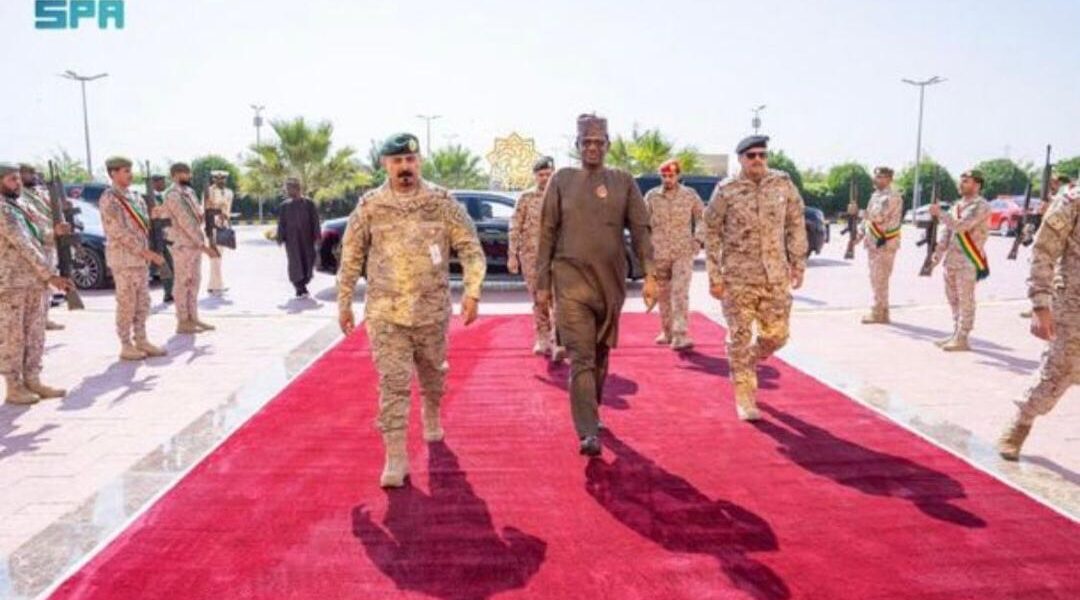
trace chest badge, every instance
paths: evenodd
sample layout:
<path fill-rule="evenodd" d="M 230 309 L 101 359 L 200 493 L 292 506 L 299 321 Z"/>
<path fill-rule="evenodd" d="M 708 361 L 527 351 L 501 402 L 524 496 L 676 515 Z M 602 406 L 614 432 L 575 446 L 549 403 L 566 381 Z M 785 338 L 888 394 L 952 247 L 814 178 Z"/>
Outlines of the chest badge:
<path fill-rule="evenodd" d="M 604 184 L 601 184 L 595 189 L 595 193 L 598 198 L 603 199 L 607 198 L 608 194 L 608 190 Z"/>

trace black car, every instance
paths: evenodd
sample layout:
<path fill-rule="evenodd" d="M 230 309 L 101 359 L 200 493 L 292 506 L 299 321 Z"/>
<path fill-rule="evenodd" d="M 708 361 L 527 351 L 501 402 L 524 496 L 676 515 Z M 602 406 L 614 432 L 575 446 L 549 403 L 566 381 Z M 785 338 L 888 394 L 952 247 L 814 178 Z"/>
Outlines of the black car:
<path fill-rule="evenodd" d="M 515 197 L 504 193 L 487 191 L 455 190 L 450 193 L 457 201 L 463 204 L 475 224 L 486 257 L 488 271 L 494 273 L 507 273 L 510 222 L 516 202 Z M 349 218 L 339 218 L 323 222 L 317 266 L 319 271 L 333 274 L 337 272 L 340 258 L 340 244 Z M 628 271 L 630 278 L 635 280 L 643 277 L 644 273 L 635 256 L 629 250 L 629 241 L 627 241 Z M 450 272 L 459 273 L 461 268 L 455 255 L 450 260 Z"/>
<path fill-rule="evenodd" d="M 80 199 L 71 199 L 76 209 L 75 226 L 79 232 L 80 244 L 73 249 L 72 279 L 79 289 L 102 289 L 110 286 L 111 280 L 105 257 L 105 239 L 99 213 L 95 204 Z"/>
<path fill-rule="evenodd" d="M 808 255 L 820 253 L 830 236 L 829 228 L 822 211 L 813 207 L 805 207 L 804 212 L 808 245 Z M 697 176 L 689 175 L 681 178 L 681 183 L 694 190 L 706 204 L 710 201 L 714 190 L 720 178 L 713 176 Z M 661 179 L 658 175 L 646 175 L 635 178 L 642 194 L 662 184 Z"/>
<path fill-rule="evenodd" d="M 68 184 L 64 185 L 65 194 L 68 198 L 73 200 L 78 199 L 97 207 L 97 205 L 103 192 L 109 187 L 109 184 L 92 182 L 83 184 Z"/>

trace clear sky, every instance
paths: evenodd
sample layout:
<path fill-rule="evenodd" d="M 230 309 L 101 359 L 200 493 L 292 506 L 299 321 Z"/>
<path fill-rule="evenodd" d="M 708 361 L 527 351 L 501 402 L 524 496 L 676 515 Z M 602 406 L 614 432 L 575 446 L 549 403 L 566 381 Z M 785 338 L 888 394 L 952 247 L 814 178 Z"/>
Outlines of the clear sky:
<path fill-rule="evenodd" d="M 333 121 L 337 143 L 353 145 L 365 157 L 370 141 L 402 129 L 425 135 L 418 113 L 444 115 L 433 124 L 432 144 L 461 143 L 483 156 L 495 137 L 514 131 L 536 138 L 538 147 L 563 163 L 577 113 L 594 110 L 608 117 L 614 134 L 656 126 L 680 144 L 726 154 L 750 130 L 751 106 L 766 104 L 763 129 L 804 168 L 857 160 L 867 165 L 911 163 L 914 157 L 918 91 L 899 80 L 941 75 L 949 81 L 928 89 L 923 148 L 955 172 L 979 160 L 1004 156 L 1041 163 L 1045 144 L 1053 143 L 1058 157 L 1080 154 L 1080 3 L 1074 0 L 890 1 L 856 0 L 732 2 L 679 0 L 651 1 L 413 1 L 126 0 L 126 29 L 101 31 L 90 22 L 77 31 L 42 31 L 34 29 L 34 0 L 1 0 L 0 11 L 7 76 L 2 96 L 0 160 L 43 159 L 60 146 L 82 159 L 84 145 L 78 84 L 56 76 L 68 68 L 86 74 L 109 72 L 109 78 L 90 84 L 90 125 L 96 171 L 107 154 L 120 153 L 159 164 L 212 152 L 235 160 L 254 140 L 250 103 L 266 104 L 268 118 L 302 116 Z"/>

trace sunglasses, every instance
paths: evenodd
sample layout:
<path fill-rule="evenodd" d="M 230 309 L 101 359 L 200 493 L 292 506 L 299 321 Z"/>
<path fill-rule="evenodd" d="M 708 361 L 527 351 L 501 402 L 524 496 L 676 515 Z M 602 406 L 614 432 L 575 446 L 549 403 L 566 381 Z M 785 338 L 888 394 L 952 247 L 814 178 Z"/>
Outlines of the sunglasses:
<path fill-rule="evenodd" d="M 750 160 L 754 160 L 759 158 L 763 159 L 767 158 L 767 151 L 759 151 L 757 152 L 748 152 L 744 153 L 745 157 Z"/>

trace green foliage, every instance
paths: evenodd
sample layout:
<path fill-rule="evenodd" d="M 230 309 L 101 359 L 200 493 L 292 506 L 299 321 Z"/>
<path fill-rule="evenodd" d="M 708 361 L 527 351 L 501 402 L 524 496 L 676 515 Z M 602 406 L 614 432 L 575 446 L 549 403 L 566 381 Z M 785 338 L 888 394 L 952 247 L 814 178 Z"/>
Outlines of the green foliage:
<path fill-rule="evenodd" d="M 241 186 L 244 192 L 259 197 L 270 197 L 279 195 L 287 177 L 298 177 L 305 193 L 317 201 L 344 196 L 370 185 L 370 175 L 364 172 L 355 156 L 355 150 L 348 146 L 332 151 L 333 126 L 328 120 L 310 126 L 302 116 L 289 120 L 273 120 L 271 124 L 278 141 L 250 147 L 253 155 L 244 162 L 248 170 Z"/>
<path fill-rule="evenodd" d="M 641 131 L 634 128 L 629 139 L 618 135 L 612 140 L 606 161 L 610 166 L 628 171 L 635 176 L 655 173 L 663 162 L 673 157 L 679 158 L 682 168 L 682 173 L 688 175 L 700 174 L 704 172 L 704 165 L 696 149 L 692 147 L 685 147 L 676 151 L 673 143 L 657 129 Z"/>
<path fill-rule="evenodd" d="M 983 198 L 993 199 L 1001 195 L 1018 195 L 1024 193 L 1030 180 L 1027 171 L 1008 158 L 1001 158 L 980 162 L 975 168 L 982 171 L 985 179 L 982 191 Z"/>
<path fill-rule="evenodd" d="M 1055 173 L 1066 175 L 1070 177 L 1074 182 L 1080 180 L 1080 156 L 1075 156 L 1070 158 L 1058 161 L 1054 166 Z M 1039 165 L 1040 173 L 1043 165 Z"/>
<path fill-rule="evenodd" d="M 483 189 L 489 186 L 489 177 L 481 171 L 479 157 L 460 145 L 450 145 L 443 148 L 435 150 L 424 161 L 422 165 L 422 176 L 427 180 L 449 189 Z"/>
<path fill-rule="evenodd" d="M 68 153 L 66 149 L 60 148 L 49 156 L 49 160 L 56 165 L 62 182 L 66 184 L 79 184 L 88 183 L 93 180 L 91 174 L 87 171 L 83 162 L 74 158 Z M 43 165 L 35 165 L 38 171 L 45 180 L 49 178 L 48 160 Z"/>
<path fill-rule="evenodd" d="M 925 205 L 931 202 L 933 183 L 936 173 L 939 189 L 940 199 L 944 202 L 954 202 L 959 195 L 956 181 L 947 169 L 928 157 L 924 157 L 921 162 L 920 177 L 920 204 Z M 903 169 L 895 180 L 894 184 L 903 197 L 905 209 L 911 208 L 914 184 L 915 165 L 909 165 Z"/>
<path fill-rule="evenodd" d="M 221 156 L 211 154 L 194 159 L 190 164 L 192 171 L 192 187 L 201 198 L 210 181 L 210 172 L 216 170 L 223 170 L 228 172 L 229 176 L 225 186 L 236 191 L 241 179 L 240 172 L 237 166 Z"/>
<path fill-rule="evenodd" d="M 792 159 L 782 150 L 769 151 L 768 163 L 769 167 L 787 173 L 801 194 L 804 191 L 802 174 Z"/>
<path fill-rule="evenodd" d="M 831 167 L 826 176 L 826 186 L 830 193 L 825 204 L 831 212 L 839 212 L 845 210 L 854 192 L 859 208 L 865 208 L 873 189 L 873 181 L 867 170 L 860 164 L 853 162 L 848 162 Z"/>

